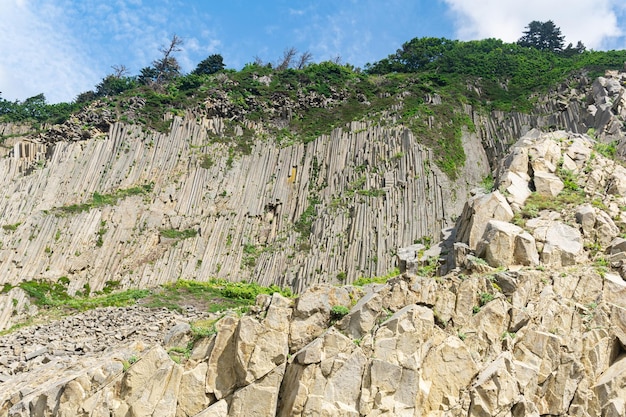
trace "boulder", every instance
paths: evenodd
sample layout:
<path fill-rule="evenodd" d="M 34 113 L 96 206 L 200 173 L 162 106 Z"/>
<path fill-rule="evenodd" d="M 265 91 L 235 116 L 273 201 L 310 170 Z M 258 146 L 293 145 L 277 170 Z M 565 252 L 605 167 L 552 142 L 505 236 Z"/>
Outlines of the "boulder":
<path fill-rule="evenodd" d="M 545 229 L 545 240 L 541 256 L 541 262 L 547 265 L 558 266 L 565 266 L 574 265 L 581 260 L 584 254 L 583 250 L 582 237 L 578 230 L 561 222 L 553 222 Z"/>
<path fill-rule="evenodd" d="M 517 401 L 520 393 L 515 375 L 515 369 L 512 357 L 510 352 L 504 352 L 480 372 L 471 386 L 470 391 L 471 404 L 469 408 L 469 415 L 476 416 L 492 416 L 505 415 Z"/>
<path fill-rule="evenodd" d="M 382 312 L 382 298 L 377 292 L 370 292 L 360 299 L 357 303 L 343 319 L 337 324 L 338 328 L 344 331 L 349 336 L 355 339 L 359 339 L 372 330 L 376 324 L 377 320 Z"/>
<path fill-rule="evenodd" d="M 485 259 L 489 265 L 496 268 L 503 266 L 505 267 L 516 264 L 521 265 L 535 265 L 539 263 L 539 259 L 535 244 L 534 238 L 520 227 L 509 223 L 495 220 L 491 220 L 487 224 L 482 240 L 478 243 L 476 251 L 477 255 Z"/>
<path fill-rule="evenodd" d="M 517 205 L 517 207 L 523 206 L 527 198 L 530 196 L 531 192 L 529 185 L 530 178 L 527 174 L 523 176 L 517 172 L 507 171 L 501 178 L 499 183 L 501 189 L 504 188 L 508 194 L 506 198 L 511 205 Z"/>
<path fill-rule="evenodd" d="M 591 204 L 587 204 L 577 207 L 575 215 L 576 222 L 581 225 L 582 230 L 585 237 L 593 237 L 594 233 L 594 229 L 596 221 L 596 214 L 595 210 Z"/>
<path fill-rule="evenodd" d="M 602 416 L 624 416 L 626 413 L 626 355 L 622 354 L 600 377 L 593 389 L 598 397 L 602 412 Z"/>
<path fill-rule="evenodd" d="M 460 399 L 458 394 L 468 386 L 479 371 L 470 351 L 458 337 L 450 336 L 431 349 L 424 359 L 418 385 L 420 389 L 417 399 L 422 415 L 436 415 L 436 413 L 447 412 L 458 405 Z M 454 374 L 454 378 L 449 377 Z"/>
<path fill-rule="evenodd" d="M 416 244 L 405 247 L 397 249 L 398 267 L 401 273 L 407 272 L 415 274 L 419 265 L 420 256 L 420 252 L 422 252 L 426 249 L 425 245 L 421 244 Z"/>
<path fill-rule="evenodd" d="M 475 250 L 478 243 L 482 237 L 488 222 L 491 220 L 499 220 L 507 222 L 513 218 L 514 214 L 509 204 L 504 197 L 498 190 L 488 194 L 476 196 L 469 200 L 464 207 L 462 214 L 457 222 L 457 241 L 468 244 L 471 250 Z"/>
<path fill-rule="evenodd" d="M 533 179 L 536 191 L 540 195 L 550 197 L 555 197 L 563 190 L 564 186 L 563 181 L 559 177 L 554 174 L 547 172 L 535 172 Z"/>
<path fill-rule="evenodd" d="M 300 349 L 320 335 L 325 331 L 328 326 L 332 307 L 337 306 L 351 307 L 351 299 L 350 294 L 346 288 L 336 287 L 325 285 L 315 285 L 303 292 L 297 300 L 293 312 L 293 320 L 291 320 L 289 334 L 289 343 L 290 351 L 294 352 Z"/>
<path fill-rule="evenodd" d="M 613 172 L 609 176 L 607 180 L 607 187 L 606 192 L 613 195 L 626 197 L 626 169 L 620 165 L 615 165 Z"/>

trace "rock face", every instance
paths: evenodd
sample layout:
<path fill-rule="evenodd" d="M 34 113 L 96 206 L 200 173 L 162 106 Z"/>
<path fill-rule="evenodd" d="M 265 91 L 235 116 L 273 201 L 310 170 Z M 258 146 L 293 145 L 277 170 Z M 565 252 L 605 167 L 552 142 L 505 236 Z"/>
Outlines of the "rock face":
<path fill-rule="evenodd" d="M 101 351 L 85 352 L 71 361 L 45 352 L 47 359 L 34 367 L 16 368 L 12 364 L 32 361 L 37 354 L 3 355 L 3 365 L 16 371 L 0 380 L 0 416 L 58 415 L 171 416 L 275 416 L 338 415 L 369 416 L 392 415 L 619 415 L 623 412 L 626 327 L 626 283 L 618 275 L 599 275 L 593 266 L 579 265 L 578 269 L 556 275 L 531 268 L 505 274 L 492 281 L 493 274 L 464 276 L 448 275 L 441 280 L 405 275 L 383 284 L 362 288 L 362 298 L 341 321 L 322 320 L 305 345 L 292 333 L 300 329 L 293 324 L 310 314 L 310 303 L 290 300 L 276 294 L 267 301 L 261 295 L 254 313 L 244 316 L 228 315 L 216 323 L 217 334 L 194 342 L 187 359 L 179 364 L 172 360 L 158 339 L 131 342 L 120 340 Z M 301 299 L 329 294 L 339 290 L 330 285 L 303 292 Z M 67 343 L 74 343 L 82 337 L 72 330 L 63 337 Z M 161 330 L 161 338 L 177 332 Z M 357 291 L 345 286 L 346 293 Z"/>
<path fill-rule="evenodd" d="M 565 187 L 554 196 L 534 191 L 523 201 L 497 191 L 472 197 L 459 221 L 452 254 L 461 262 L 448 274 L 438 278 L 419 276 L 412 266 L 425 252 L 446 254 L 420 244 L 409 247 L 399 255 L 407 264 L 406 272 L 383 283 L 362 287 L 315 284 L 294 300 L 277 295 L 261 295 L 248 315 L 227 314 L 215 323 L 216 333 L 207 338 L 193 339 L 188 321 L 203 316 L 189 312 L 185 316 L 139 308 L 98 310 L 43 326 L 27 328 L 0 338 L 0 416 L 58 415 L 63 416 L 275 416 L 342 415 L 349 416 L 418 415 L 449 416 L 484 415 L 506 416 L 533 415 L 591 416 L 624 414 L 626 338 L 626 285 L 623 278 L 626 243 L 618 236 L 623 225 L 621 209 L 626 203 L 620 194 L 597 194 L 598 187 L 611 187 L 597 178 L 615 178 L 618 165 L 598 154 L 591 158 L 594 141 L 588 136 L 564 132 L 543 133 L 532 131 L 518 142 L 502 171 L 523 174 L 518 155 L 540 155 L 545 160 L 526 172 L 529 190 L 539 169 L 559 160 L 553 171 Z M 15 308 L 27 314 L 29 302 L 18 287 L 3 295 Z M 570 157 L 576 178 L 564 172 L 565 156 Z M 596 200 L 585 202 L 588 189 L 593 187 Z M 171 352 L 187 351 L 183 358 Z"/>
<path fill-rule="evenodd" d="M 272 140 L 256 141 L 249 154 L 229 155 L 228 146 L 211 140 L 224 133 L 224 119 L 189 116 L 173 118 L 170 134 L 144 132 L 137 126 L 114 122 L 108 130 L 83 139 L 17 143 L 10 157 L 0 159 L 1 217 L 0 282 L 15 285 L 26 278 L 54 280 L 66 275 L 71 281 L 70 292 L 81 290 L 86 283 L 95 291 L 101 290 L 108 281 L 119 281 L 121 287 L 158 285 L 180 278 L 201 280 L 210 277 L 253 280 L 265 285 L 276 284 L 300 291 L 311 284 L 339 276 L 347 283 L 360 276 L 384 275 L 395 265 L 394 249 L 412 244 L 415 237 L 429 236 L 436 240 L 463 204 L 469 183 L 476 183 L 488 173 L 488 164 L 477 134 L 464 134 L 466 151 L 483 163 L 466 167 L 454 183 L 436 167 L 431 151 L 419 145 L 409 130 L 356 122 L 307 144 L 281 147 Z M 100 196 L 121 196 L 109 204 L 99 204 Z M 454 189 L 457 197 L 452 200 L 444 190 Z M 162 231 L 173 231 L 175 238 L 170 237 Z"/>
<path fill-rule="evenodd" d="M 170 135 L 151 133 L 101 117 L 89 121 L 94 129 L 80 130 L 80 115 L 37 139 L 17 140 L 0 163 L 2 227 L 0 231 L 0 284 L 69 276 L 70 292 L 120 282 L 120 286 L 152 286 L 181 278 L 251 278 L 263 284 L 287 285 L 301 291 L 298 299 L 261 295 L 249 314 L 216 316 L 214 335 L 195 338 L 189 321 L 207 316 L 195 311 L 182 315 L 140 307 L 96 310 L 0 336 L 0 416 L 365 416 L 617 416 L 626 413 L 626 240 L 626 169 L 600 153 L 593 138 L 581 132 L 597 126 L 599 139 L 623 139 L 625 74 L 611 73 L 592 84 L 586 97 L 564 88 L 538 105 L 546 116 L 493 113 L 487 121 L 475 113 L 476 134 L 463 134 L 464 145 L 475 163 L 454 183 L 430 164 L 434 157 L 404 129 L 358 122 L 309 143 L 283 147 L 270 143 L 257 143 L 249 155 L 230 156 L 226 147 L 209 139 L 224 132 L 224 119 L 194 115 L 173 118 Z M 7 327 L 37 313 L 22 289 L 8 285 L 0 293 L 0 327 Z M 391 269 L 397 247 L 404 274 L 364 287 L 330 285 L 329 281 L 352 281 L 358 273 L 380 274 Z M 496 168 L 494 189 L 475 192 L 460 211 L 470 187 L 487 168 L 487 158 Z M 414 243 L 424 237 L 437 235 L 460 212 L 448 248 Z M 418 276 L 420 262 L 427 258 L 452 267 L 445 277 Z M 532 126 L 565 125 L 570 131 L 541 132 Z M 20 126 L 4 129 L 21 136 Z"/>

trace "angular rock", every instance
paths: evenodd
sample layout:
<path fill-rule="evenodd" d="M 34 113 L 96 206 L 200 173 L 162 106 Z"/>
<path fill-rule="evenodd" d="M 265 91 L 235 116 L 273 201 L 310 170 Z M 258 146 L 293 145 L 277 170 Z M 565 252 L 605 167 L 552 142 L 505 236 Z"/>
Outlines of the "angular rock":
<path fill-rule="evenodd" d="M 504 352 L 479 373 L 472 385 L 470 389 L 471 404 L 469 408 L 469 415 L 483 416 L 491 416 L 504 415 L 518 402 L 519 392 L 517 381 L 515 377 L 515 369 L 512 357 L 510 352 Z"/>
<path fill-rule="evenodd" d="M 575 265 L 581 258 L 583 254 L 582 236 L 578 230 L 561 222 L 554 222 L 546 228 L 545 241 L 541 255 L 541 262 L 547 265 L 558 266 L 564 266 Z"/>
<path fill-rule="evenodd" d="M 509 204 L 498 190 L 488 194 L 474 197 L 467 202 L 457 223 L 457 241 L 468 244 L 471 249 L 475 250 L 478 243 L 483 235 L 488 222 L 491 220 L 499 220 L 507 222 L 513 218 L 514 214 Z"/>
<path fill-rule="evenodd" d="M 554 174 L 547 172 L 535 172 L 533 179 L 536 191 L 540 195 L 550 197 L 555 197 L 562 191 L 564 187 L 564 183 L 559 177 Z"/>
<path fill-rule="evenodd" d="M 507 267 L 514 264 L 523 265 L 537 265 L 539 260 L 534 238 L 520 227 L 509 223 L 495 220 L 491 220 L 487 224 L 482 240 L 478 243 L 476 252 L 478 256 L 483 257 L 489 265 L 496 268 L 502 266 Z"/>
<path fill-rule="evenodd" d="M 457 406 L 459 402 L 459 394 L 461 390 L 466 388 L 479 371 L 471 353 L 459 339 L 451 336 L 447 338 L 428 352 L 423 362 L 422 372 L 419 377 L 419 383 L 420 391 L 417 398 L 420 409 L 424 414 L 445 412 Z M 450 378 L 450 375 L 455 375 L 455 378 Z"/>

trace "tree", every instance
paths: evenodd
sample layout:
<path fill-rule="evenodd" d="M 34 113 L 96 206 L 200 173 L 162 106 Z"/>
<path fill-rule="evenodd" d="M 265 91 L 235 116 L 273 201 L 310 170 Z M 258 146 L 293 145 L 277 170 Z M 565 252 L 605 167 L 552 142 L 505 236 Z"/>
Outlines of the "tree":
<path fill-rule="evenodd" d="M 134 78 L 125 75 L 128 71 L 124 65 L 116 66 L 112 66 L 114 73 L 106 76 L 96 87 L 95 95 L 98 97 L 107 97 L 116 95 L 122 92 L 133 88 L 136 86 L 136 82 Z"/>
<path fill-rule="evenodd" d="M 564 37 L 561 33 L 560 28 L 555 25 L 553 21 L 549 20 L 547 22 L 533 21 L 527 26 L 527 30 L 523 32 L 524 34 L 517 42 L 520 46 L 531 47 L 544 51 L 561 52 L 564 46 Z"/>
<path fill-rule="evenodd" d="M 151 67 L 141 68 L 138 80 L 141 84 L 150 85 L 162 86 L 176 77 L 180 75 L 181 66 L 173 55 L 174 53 L 182 50 L 181 48 L 183 41 L 181 38 L 174 34 L 170 41 L 169 45 L 160 47 L 159 51 L 163 54 L 161 58 L 154 61 L 153 62 Z"/>
<path fill-rule="evenodd" d="M 562 55 L 566 57 L 571 57 L 580 54 L 584 53 L 586 51 L 586 47 L 584 45 L 581 41 L 578 41 L 576 47 L 573 47 L 572 43 L 569 43 L 567 47 L 562 51 Z"/>
<path fill-rule="evenodd" d="M 288 69 L 290 66 L 297 53 L 297 49 L 295 47 L 291 47 L 286 49 L 283 53 L 283 57 L 277 62 L 276 66 L 276 70 L 280 70 L 279 71 Z"/>
<path fill-rule="evenodd" d="M 296 64 L 296 68 L 300 70 L 305 68 L 308 64 L 309 65 L 313 58 L 312 52 L 306 51 L 300 55 Z"/>
<path fill-rule="evenodd" d="M 208 75 L 216 73 L 224 69 L 223 57 L 219 54 L 213 54 L 208 57 L 200 62 L 192 73 L 198 75 Z"/>

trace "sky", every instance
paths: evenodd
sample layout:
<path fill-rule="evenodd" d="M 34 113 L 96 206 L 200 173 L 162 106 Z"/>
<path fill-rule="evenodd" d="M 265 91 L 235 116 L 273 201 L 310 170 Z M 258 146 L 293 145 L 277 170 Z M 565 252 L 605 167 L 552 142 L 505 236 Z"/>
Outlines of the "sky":
<path fill-rule="evenodd" d="M 508 42 L 516 42 L 531 21 L 553 21 L 561 30 L 567 43 L 581 41 L 591 50 L 626 49 L 626 1 L 622 0 L 213 0 L 0 0 L 0 97 L 7 100 L 21 100 L 43 93 L 49 103 L 73 101 L 80 92 L 91 90 L 105 77 L 115 71 L 111 67 L 123 65 L 134 75 L 160 57 L 159 49 L 168 44 L 174 34 L 183 39 L 182 50 L 176 54 L 184 73 L 191 72 L 199 62 L 212 54 L 222 54 L 226 67 L 238 70 L 258 57 L 265 62 L 277 62 L 287 47 L 311 53 L 315 62 L 338 59 L 358 67 L 380 60 L 395 52 L 405 42 L 417 37 L 440 37 L 463 40 L 498 38 Z"/>

